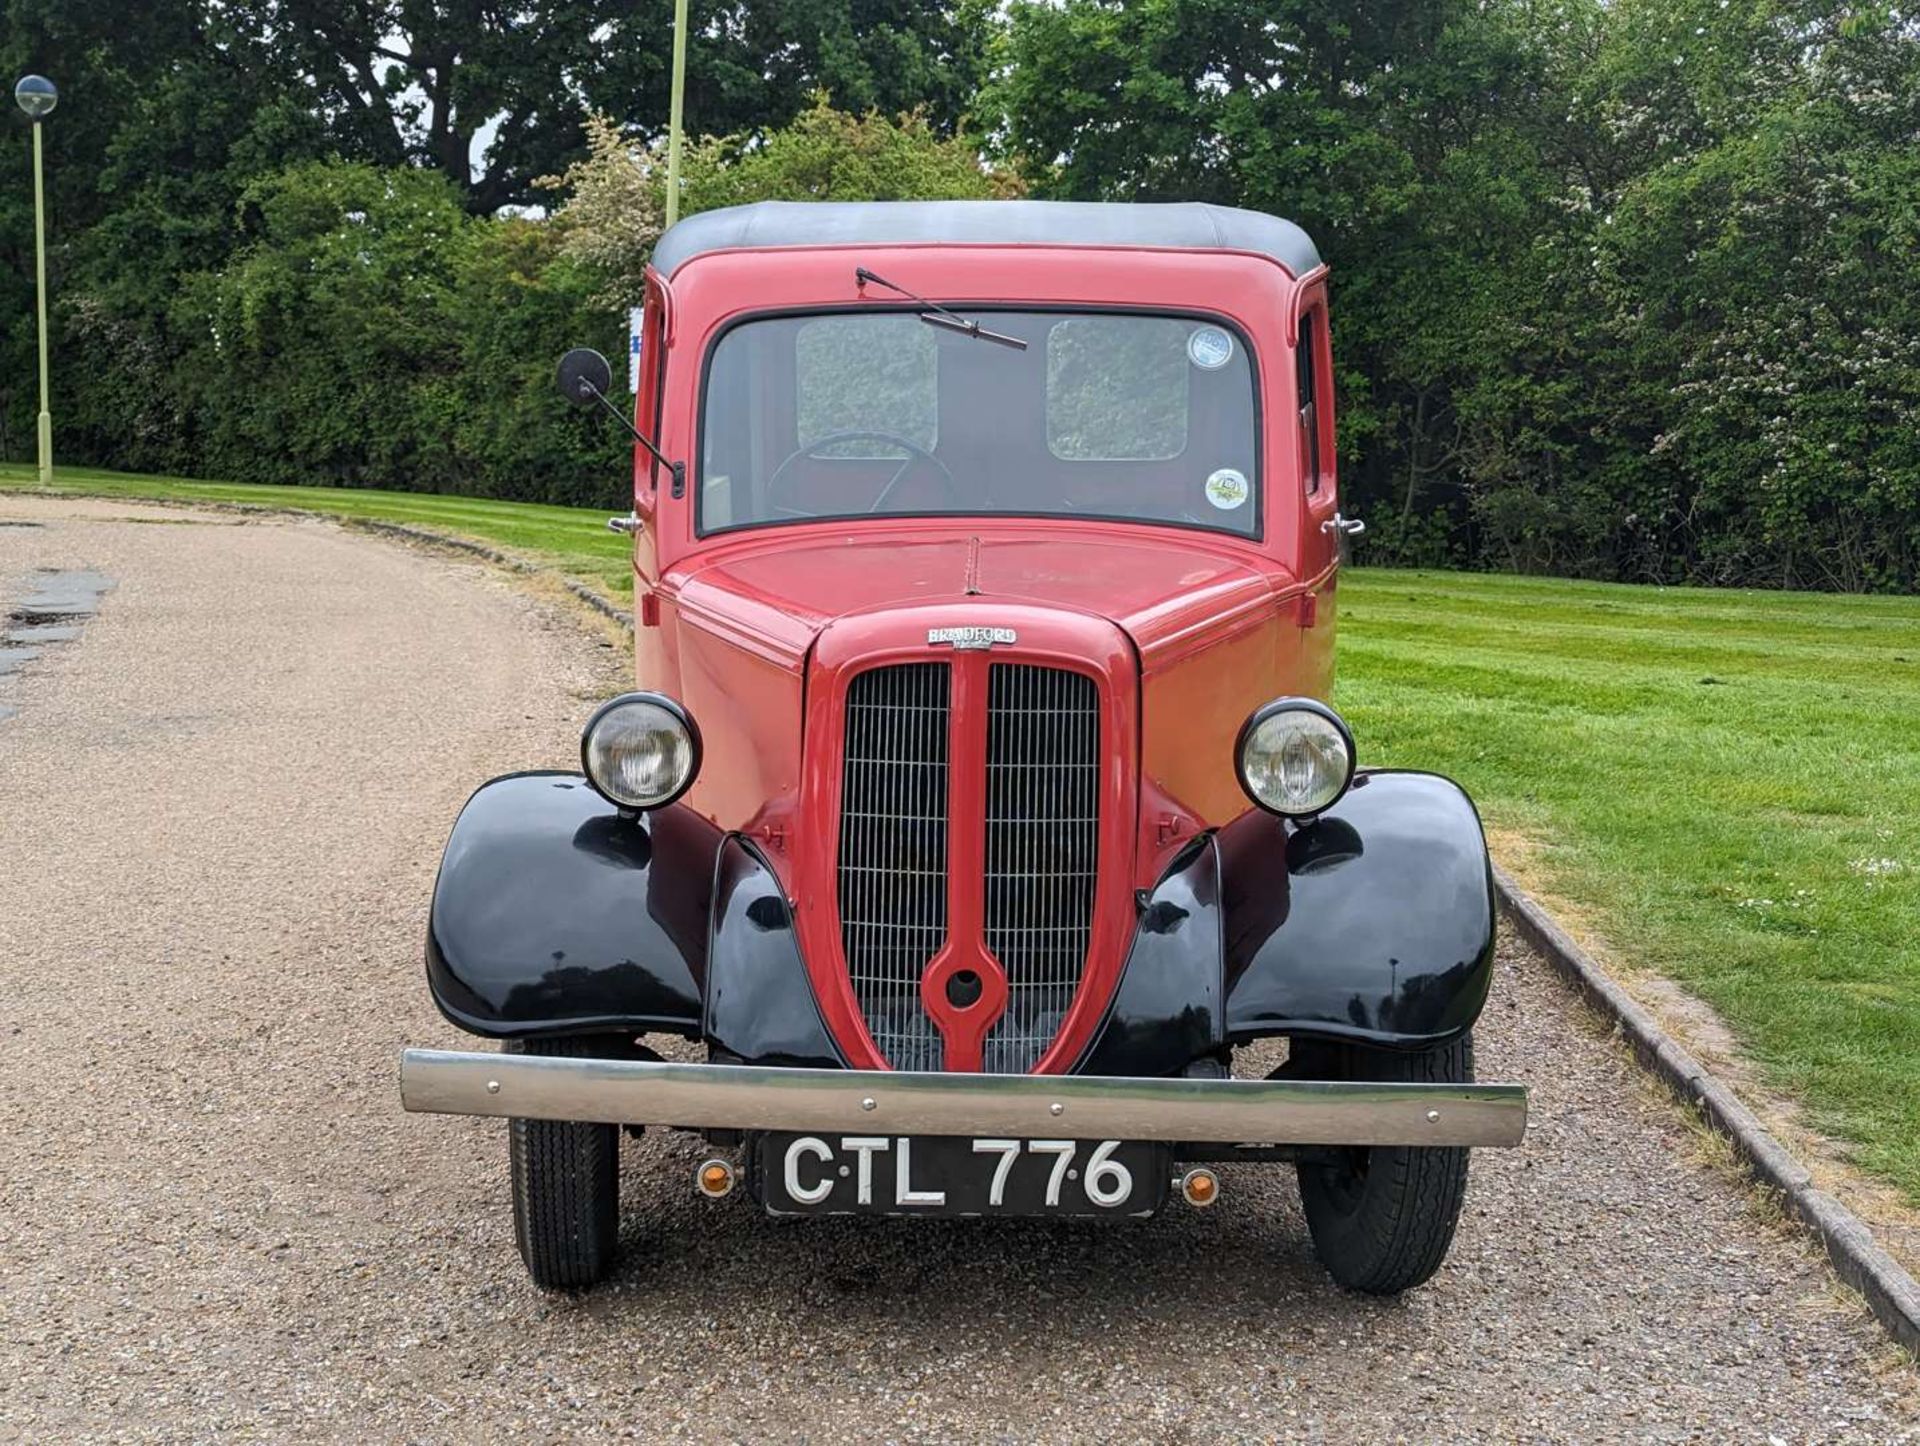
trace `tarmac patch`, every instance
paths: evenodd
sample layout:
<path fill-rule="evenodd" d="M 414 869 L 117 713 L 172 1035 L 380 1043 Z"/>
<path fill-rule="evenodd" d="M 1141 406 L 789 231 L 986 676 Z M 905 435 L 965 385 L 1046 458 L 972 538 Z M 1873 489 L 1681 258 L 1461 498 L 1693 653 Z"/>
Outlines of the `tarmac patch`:
<path fill-rule="evenodd" d="M 101 596 L 114 585 L 111 578 L 92 569 L 39 569 L 31 576 L 29 593 L 7 609 L 5 630 L 0 632 L 0 684 L 42 656 L 47 648 L 73 641 L 97 610 Z M 17 715 L 18 709 L 0 697 L 0 723 Z"/>
<path fill-rule="evenodd" d="M 103 574 L 87 569 L 62 570 L 42 569 L 35 574 L 33 593 L 14 606 L 13 616 L 20 621 L 52 617 L 86 617 L 95 612 L 101 595 L 112 586 L 112 581 Z"/>

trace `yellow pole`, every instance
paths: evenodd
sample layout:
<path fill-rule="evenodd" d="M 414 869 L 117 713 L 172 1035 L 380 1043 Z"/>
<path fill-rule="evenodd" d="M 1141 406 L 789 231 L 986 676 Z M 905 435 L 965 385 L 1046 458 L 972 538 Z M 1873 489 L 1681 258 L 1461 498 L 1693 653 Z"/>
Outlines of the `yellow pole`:
<path fill-rule="evenodd" d="M 682 142 L 683 110 L 688 20 L 688 0 L 676 0 L 670 105 L 670 126 L 665 224 L 669 228 L 677 221 L 679 210 L 679 174 Z"/>
<path fill-rule="evenodd" d="M 48 328 L 47 324 L 44 201 L 41 123 L 35 119 L 33 127 L 39 380 L 38 447 L 38 469 L 41 486 L 51 486 L 53 478 L 52 435 L 49 400 Z"/>

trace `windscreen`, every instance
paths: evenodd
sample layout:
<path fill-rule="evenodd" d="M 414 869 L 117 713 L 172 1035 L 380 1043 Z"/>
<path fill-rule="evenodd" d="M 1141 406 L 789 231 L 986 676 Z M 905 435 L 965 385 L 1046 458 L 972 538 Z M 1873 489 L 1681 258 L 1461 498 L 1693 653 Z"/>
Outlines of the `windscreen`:
<path fill-rule="evenodd" d="M 1253 364 L 1243 335 L 1217 318 L 1112 312 L 960 310 L 960 317 L 1028 343 L 1023 351 L 925 321 L 920 310 L 888 308 L 757 318 L 729 328 L 711 350 L 704 382 L 697 523 L 701 533 L 827 518 L 962 515 L 1053 515 L 1146 522 L 1259 536 L 1258 417 Z"/>

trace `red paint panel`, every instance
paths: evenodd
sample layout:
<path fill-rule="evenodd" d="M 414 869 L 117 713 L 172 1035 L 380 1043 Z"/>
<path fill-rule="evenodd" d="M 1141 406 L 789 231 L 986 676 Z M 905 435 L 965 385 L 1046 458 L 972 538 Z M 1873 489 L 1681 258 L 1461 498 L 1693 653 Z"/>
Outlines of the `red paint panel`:
<path fill-rule="evenodd" d="M 1304 675 L 1295 606 L 1275 600 L 1244 616 L 1237 631 L 1207 646 L 1163 658 L 1142 678 L 1143 746 L 1141 765 L 1143 795 L 1158 800 L 1156 809 L 1141 815 L 1134 884 L 1145 888 L 1155 882 L 1185 838 L 1239 817 L 1250 805 L 1239 782 L 1233 750 L 1239 729 L 1254 708 L 1288 691 L 1324 695 L 1319 680 Z"/>
<path fill-rule="evenodd" d="M 859 523 L 850 535 L 823 536 L 815 529 L 771 529 L 703 552 L 670 573 L 666 585 L 710 612 L 724 613 L 745 630 L 778 638 L 786 653 L 801 653 L 814 634 L 836 616 L 945 600 L 966 608 L 986 600 L 1047 604 L 1109 619 L 1128 633 L 1143 656 L 1185 651 L 1238 626 L 1242 614 L 1294 585 L 1292 574 L 1233 541 L 1176 529 L 1024 519 L 928 519 L 912 528 Z"/>
<path fill-rule="evenodd" d="M 741 646 L 736 638 L 683 615 L 678 619 L 679 669 L 674 693 L 688 708 L 702 734 L 704 766 L 687 795 L 687 804 L 722 828 L 760 835 L 790 819 L 798 802 L 801 768 L 800 746 L 804 711 L 803 681 L 796 663 L 782 665 L 757 650 Z M 768 849 L 769 861 L 786 884 L 789 864 L 783 851 Z"/>

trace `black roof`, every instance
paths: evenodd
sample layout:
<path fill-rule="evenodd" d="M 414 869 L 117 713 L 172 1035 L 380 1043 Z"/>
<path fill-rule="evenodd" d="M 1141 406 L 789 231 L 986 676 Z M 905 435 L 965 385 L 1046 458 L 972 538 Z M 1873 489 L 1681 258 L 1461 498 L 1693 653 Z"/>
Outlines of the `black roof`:
<path fill-rule="evenodd" d="M 1032 201 L 804 202 L 768 201 L 703 212 L 676 223 L 657 242 L 651 263 L 666 276 L 700 254 L 745 248 L 929 243 L 1222 249 L 1258 253 L 1273 258 L 1298 277 L 1321 264 L 1317 248 L 1305 232 L 1292 222 L 1260 212 L 1202 203 L 1109 203 Z"/>

